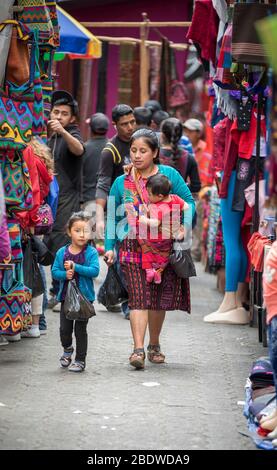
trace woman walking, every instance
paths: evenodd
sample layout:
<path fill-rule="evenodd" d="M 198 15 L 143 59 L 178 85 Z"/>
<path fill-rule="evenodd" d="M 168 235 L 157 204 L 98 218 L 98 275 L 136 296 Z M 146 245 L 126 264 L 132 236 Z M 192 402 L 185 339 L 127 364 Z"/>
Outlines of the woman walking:
<path fill-rule="evenodd" d="M 139 224 L 134 222 L 134 217 L 138 222 L 141 209 L 149 202 L 146 187 L 147 180 L 150 176 L 160 173 L 168 177 L 172 184 L 171 193 L 175 194 L 188 203 L 189 207 L 184 213 L 183 221 L 184 231 L 188 236 L 191 229 L 191 224 L 195 209 L 194 201 L 190 191 L 179 173 L 173 167 L 158 165 L 159 144 L 156 134 L 148 129 L 139 129 L 132 135 L 130 153 L 132 163 L 125 174 L 116 179 L 111 189 L 108 204 L 107 225 L 105 245 L 106 252 L 105 257 L 108 265 L 113 264 L 115 242 L 120 241 L 119 257 L 121 266 L 125 276 L 129 297 L 130 318 L 131 328 L 134 344 L 134 350 L 129 359 L 130 365 L 138 369 L 144 368 L 145 357 L 144 342 L 147 325 L 149 329 L 148 361 L 158 364 L 165 362 L 165 355 L 161 352 L 159 339 L 165 317 L 166 311 L 181 310 L 190 313 L 190 297 L 189 280 L 178 278 L 171 266 L 167 266 L 162 274 L 161 284 L 147 283 L 145 270 L 142 269 L 141 261 L 142 255 L 139 241 Z"/>
<path fill-rule="evenodd" d="M 197 194 L 201 188 L 201 183 L 198 170 L 198 165 L 193 155 L 189 153 L 183 148 L 179 144 L 183 129 L 181 121 L 176 118 L 169 118 L 164 120 L 161 127 L 160 147 L 159 160 L 162 165 L 168 165 L 178 170 L 181 175 L 188 186 L 192 194 Z"/>

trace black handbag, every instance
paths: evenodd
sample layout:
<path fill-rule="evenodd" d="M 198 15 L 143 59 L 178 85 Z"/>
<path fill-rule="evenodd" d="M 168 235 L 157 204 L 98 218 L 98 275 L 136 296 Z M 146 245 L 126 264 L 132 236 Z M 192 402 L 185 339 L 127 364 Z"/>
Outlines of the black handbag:
<path fill-rule="evenodd" d="M 192 259 L 190 249 L 182 249 L 182 245 L 177 240 L 173 244 L 173 249 L 171 254 L 169 258 L 171 265 L 178 277 L 183 278 L 196 277 L 196 271 L 194 263 Z"/>
<path fill-rule="evenodd" d="M 38 258 L 37 253 L 33 251 L 32 246 L 32 242 L 30 238 L 28 238 L 24 251 L 23 264 L 23 269 L 24 285 L 32 290 L 32 298 L 38 297 L 44 293 L 45 289 L 42 277 L 39 269 L 38 262 Z"/>
<path fill-rule="evenodd" d="M 72 320 L 86 321 L 91 317 L 96 315 L 95 309 L 92 303 L 88 301 L 84 295 L 80 291 L 74 279 L 73 279 L 68 282 L 68 285 L 64 303 L 64 309 L 65 315 L 67 319 Z"/>

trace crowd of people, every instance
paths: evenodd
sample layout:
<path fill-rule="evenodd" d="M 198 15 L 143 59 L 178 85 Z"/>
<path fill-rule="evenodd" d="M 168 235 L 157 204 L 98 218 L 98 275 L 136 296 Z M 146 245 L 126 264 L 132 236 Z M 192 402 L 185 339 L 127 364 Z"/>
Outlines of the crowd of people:
<path fill-rule="evenodd" d="M 51 273 L 51 286 L 46 286 L 45 270 L 38 257 L 37 261 L 44 286 L 32 300 L 32 320 L 20 334 L 6 337 L 12 342 L 24 337 L 38 338 L 47 331 L 46 308 L 60 312 L 60 334 L 63 351 L 60 361 L 62 367 L 68 367 L 70 371 L 80 372 L 85 369 L 87 346 L 86 321 L 68 320 L 64 307 L 69 284 L 74 279 L 82 295 L 91 303 L 96 299 L 92 281 L 99 273 L 99 255 L 103 255 L 108 266 L 115 265 L 122 283 L 128 293 L 128 300 L 106 307 L 110 310 L 120 311 L 130 322 L 134 345 L 129 361 L 132 366 L 138 369 L 144 367 L 145 359 L 144 341 L 147 324 L 150 336 L 146 354 L 150 362 L 163 363 L 166 355 L 161 351 L 159 339 L 166 311 L 179 309 L 190 313 L 190 300 L 189 279 L 178 277 L 170 261 L 174 240 L 191 240 L 191 230 L 195 223 L 195 201 L 201 186 L 201 175 L 198 170 L 197 152 L 200 138 L 203 134 L 203 124 L 199 120 L 192 118 L 183 123 L 163 110 L 157 101 L 150 100 L 143 106 L 133 109 L 127 104 L 118 104 L 113 108 L 111 120 L 116 132 L 110 140 L 107 136 L 110 125 L 109 117 L 99 112 L 86 119 L 92 133 L 87 142 L 83 141 L 78 124 L 78 105 L 71 94 L 62 90 L 53 92 L 50 117 L 48 123 L 48 139 L 47 146 L 38 141 L 32 152 L 40 155 L 47 168 L 48 180 L 40 202 L 50 201 L 54 182 L 58 188 L 51 204 L 53 223 L 50 230 L 40 239 L 50 255 Z M 76 337 L 76 356 L 73 363 L 71 359 L 73 352 L 72 339 L 73 329 Z M 2 262 L 9 259 L 3 244 Z M 2 343 L 6 339 L 1 335 Z"/>
<path fill-rule="evenodd" d="M 175 242 L 181 243 L 184 263 L 189 250 L 195 261 L 200 261 L 203 227 L 203 206 L 199 193 L 213 184 L 214 180 L 211 158 L 204 136 L 204 123 L 192 117 L 183 123 L 160 108 L 159 103 L 151 100 L 142 107 L 132 108 L 124 103 L 113 107 L 111 119 L 116 133 L 111 139 L 107 138 L 110 122 L 106 115 L 97 112 L 86 121 L 91 130 L 91 138 L 84 143 L 78 125 L 78 104 L 68 92 L 60 90 L 53 93 L 50 117 L 48 124 L 48 146 L 35 137 L 24 151 L 25 162 L 30 170 L 33 189 L 34 206 L 32 210 L 20 212 L 21 225 L 26 228 L 26 235 L 23 241 L 24 255 L 30 247 L 36 269 L 31 268 L 32 277 L 28 271 L 28 255 L 24 256 L 23 266 L 25 286 L 31 290 L 31 320 L 20 333 L 6 336 L 9 341 L 16 341 L 23 337 L 38 338 L 47 331 L 46 308 L 60 311 L 60 339 L 63 350 L 60 360 L 61 367 L 76 373 L 85 371 L 88 343 L 87 326 L 89 318 L 94 314 L 93 304 L 96 297 L 93 281 L 100 273 L 99 255 L 103 255 L 108 267 L 115 267 L 121 284 L 129 298 L 105 307 L 109 310 L 122 311 L 124 318 L 130 320 L 133 348 L 128 363 L 136 369 L 144 369 L 146 356 L 151 363 L 160 364 L 165 363 L 165 354 L 161 347 L 160 338 L 166 312 L 178 310 L 191 313 L 189 276 L 176 271 L 172 257 Z M 3 236 L 7 222 L 3 211 L 0 234 L 0 262 L 8 265 L 11 258 L 9 240 Z M 274 293 L 270 289 L 271 278 L 274 274 L 271 269 L 264 282 L 265 297 L 270 315 L 275 306 Z M 276 333 L 272 327 L 269 331 L 271 359 L 276 370 Z M 260 425 L 276 433 L 276 411 Z M 52 212 L 37 220 L 37 211 L 47 200 Z M 51 265 L 51 283 L 48 296 L 44 265 Z M 47 231 L 36 231 L 39 223 L 46 224 Z M 73 361 L 73 331 L 76 339 L 76 353 Z M 149 331 L 149 345 L 144 345 L 147 326 Z M 1 345 L 8 343 L 3 333 L 0 337 Z M 271 258 L 275 256 L 273 243 Z"/>

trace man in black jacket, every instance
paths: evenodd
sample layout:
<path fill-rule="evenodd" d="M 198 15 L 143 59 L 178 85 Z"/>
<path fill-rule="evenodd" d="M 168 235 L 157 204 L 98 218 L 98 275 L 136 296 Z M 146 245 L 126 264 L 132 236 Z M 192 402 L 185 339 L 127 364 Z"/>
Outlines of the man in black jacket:
<path fill-rule="evenodd" d="M 66 234 L 65 226 L 72 213 L 80 210 L 80 194 L 81 184 L 82 156 L 84 153 L 84 147 L 79 128 L 76 123 L 78 116 L 78 105 L 69 92 L 61 90 L 53 92 L 52 99 L 52 108 L 48 125 L 48 129 L 49 137 L 48 144 L 53 154 L 56 177 L 59 185 L 59 196 L 57 212 L 52 232 L 44 239 L 50 251 L 55 255 L 58 249 L 65 245 L 69 240 Z M 51 293 L 56 295 L 57 287 L 54 283 Z"/>
<path fill-rule="evenodd" d="M 96 231 L 99 239 L 103 239 L 105 226 L 104 219 L 104 213 L 110 189 L 115 179 L 119 176 L 123 174 L 123 166 L 130 163 L 130 140 L 136 126 L 136 123 L 132 108 L 124 104 L 119 104 L 114 107 L 112 111 L 112 122 L 115 127 L 117 134 L 106 145 L 101 154 L 98 180 L 96 190 Z M 129 314 L 128 301 L 121 304 L 121 309 L 126 319 L 129 319 Z M 124 285 L 124 278 L 118 261 L 117 266 L 118 272 Z"/>

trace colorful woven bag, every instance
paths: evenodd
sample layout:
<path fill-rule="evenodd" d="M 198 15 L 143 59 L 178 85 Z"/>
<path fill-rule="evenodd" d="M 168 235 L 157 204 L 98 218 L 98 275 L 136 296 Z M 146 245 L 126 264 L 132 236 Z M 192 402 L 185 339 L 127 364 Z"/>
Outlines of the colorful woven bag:
<path fill-rule="evenodd" d="M 26 24 L 31 31 L 38 31 L 39 37 L 39 42 L 43 44 L 50 44 L 55 46 L 55 41 L 54 39 L 55 35 L 54 30 L 50 16 L 49 8 L 46 5 L 46 0 L 18 0 L 18 5 L 24 7 L 22 12 L 19 12 L 18 15 L 19 20 L 24 24 Z"/>
<path fill-rule="evenodd" d="M 20 332 L 23 326 L 23 315 L 26 296 L 22 280 L 16 280 L 16 270 L 15 265 L 10 264 L 4 270 L 3 268 L 2 277 L 0 288 L 0 332 L 9 335 L 14 335 Z"/>
<path fill-rule="evenodd" d="M 4 192 L 5 201 L 7 209 L 12 212 L 29 210 L 33 208 L 33 198 L 31 181 L 29 171 L 21 152 L 8 151 L 0 154 L 0 166 L 2 173 Z"/>
<path fill-rule="evenodd" d="M 58 2 L 54 1 L 48 1 L 46 0 L 46 5 L 49 11 L 50 17 L 52 24 L 54 32 L 54 38 L 53 43 L 54 47 L 58 47 L 60 44 L 60 36 L 58 20 L 56 4 Z"/>
<path fill-rule="evenodd" d="M 23 259 L 23 253 L 21 239 L 21 231 L 20 226 L 17 220 L 13 217 L 8 217 L 7 220 L 8 230 L 10 238 L 11 248 L 12 262 L 21 262 Z"/>
<path fill-rule="evenodd" d="M 36 30 L 32 36 L 31 44 L 30 71 L 30 77 L 28 81 L 20 86 L 9 81 L 6 81 L 6 83 L 9 95 L 13 100 L 20 101 L 29 105 L 32 110 L 32 124 L 31 131 L 32 135 L 39 135 L 42 133 L 44 126 L 43 99 L 42 85 L 40 76 L 39 57 L 39 52 L 38 33 Z"/>
<path fill-rule="evenodd" d="M 6 94 L 0 92 L 0 149 L 7 149 L 19 150 L 24 149 L 30 141 L 32 136 L 33 116 L 33 102 L 22 101 L 18 99 L 12 99 Z"/>

